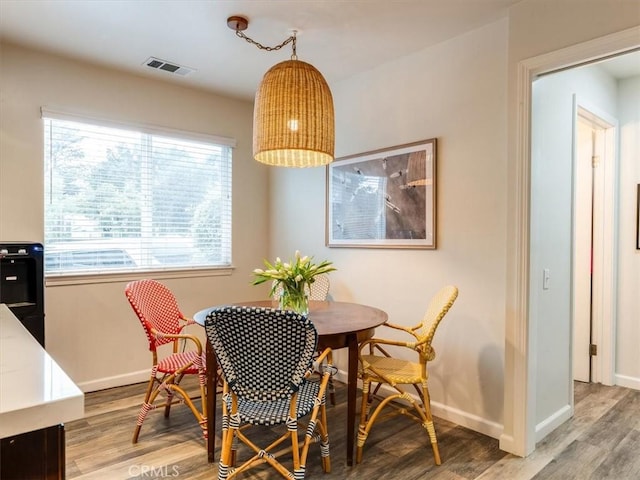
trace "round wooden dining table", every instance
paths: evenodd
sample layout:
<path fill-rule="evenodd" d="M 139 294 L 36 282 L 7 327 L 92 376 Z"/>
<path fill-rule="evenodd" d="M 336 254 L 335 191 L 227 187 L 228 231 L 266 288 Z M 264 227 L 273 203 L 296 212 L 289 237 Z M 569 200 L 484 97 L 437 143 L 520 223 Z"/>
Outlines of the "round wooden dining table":
<path fill-rule="evenodd" d="M 376 328 L 387 321 L 388 315 L 383 311 L 377 308 L 356 303 L 328 301 L 309 301 L 309 317 L 315 326 L 319 337 L 318 342 L 320 350 L 328 347 L 334 349 L 348 348 L 347 395 L 347 434 L 346 451 L 347 465 L 353 465 L 353 455 L 355 435 L 355 417 L 357 388 L 358 354 L 358 344 L 363 341 L 372 337 Z M 216 409 L 217 361 L 211 347 L 210 342 L 206 342 L 207 376 L 207 401 L 208 459 L 209 463 L 214 463 L 215 439 L 215 415 Z M 236 302 L 231 305 L 256 306 L 278 308 L 278 302 L 270 300 L 257 301 Z M 217 307 L 210 307 L 199 311 L 193 317 L 196 322 L 203 326 L 209 312 Z"/>

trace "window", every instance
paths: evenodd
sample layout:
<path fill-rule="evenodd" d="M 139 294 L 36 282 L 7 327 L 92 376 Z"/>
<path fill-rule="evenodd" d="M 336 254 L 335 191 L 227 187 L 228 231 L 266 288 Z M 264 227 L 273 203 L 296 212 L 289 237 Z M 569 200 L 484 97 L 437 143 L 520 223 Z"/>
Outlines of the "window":
<path fill-rule="evenodd" d="M 47 274 L 109 273 L 121 271 L 181 269 L 231 266 L 231 192 L 232 140 L 150 129 L 115 126 L 43 110 L 45 156 L 45 270 Z"/>

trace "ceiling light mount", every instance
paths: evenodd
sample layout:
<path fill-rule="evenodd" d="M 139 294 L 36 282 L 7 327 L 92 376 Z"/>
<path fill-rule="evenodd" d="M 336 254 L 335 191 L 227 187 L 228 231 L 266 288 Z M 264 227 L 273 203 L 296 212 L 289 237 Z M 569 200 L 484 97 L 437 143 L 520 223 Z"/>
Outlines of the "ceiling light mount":
<path fill-rule="evenodd" d="M 232 16 L 227 19 L 227 26 L 231 29 L 235 31 L 243 31 L 247 29 L 249 23 L 247 18 L 240 16 Z"/>
<path fill-rule="evenodd" d="M 289 44 L 292 44 L 292 55 L 290 60 L 279 63 L 267 71 L 257 89 L 254 105 L 253 144 L 254 158 L 259 162 L 275 166 L 300 167 L 310 167 L 326 165 L 334 160 L 335 131 L 333 102 L 331 92 L 322 74 L 313 66 L 305 62 L 298 60 L 296 52 L 296 30 L 280 44 L 273 47 L 265 46 L 247 36 L 242 32 L 248 28 L 248 20 L 240 15 L 227 18 L 227 26 L 235 31 L 236 35 L 262 50 L 271 51 L 278 50 Z"/>

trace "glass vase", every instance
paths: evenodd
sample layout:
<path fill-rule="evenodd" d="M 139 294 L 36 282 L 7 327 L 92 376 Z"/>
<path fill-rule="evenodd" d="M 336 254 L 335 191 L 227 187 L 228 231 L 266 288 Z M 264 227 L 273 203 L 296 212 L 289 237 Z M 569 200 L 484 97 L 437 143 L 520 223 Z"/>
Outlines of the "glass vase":
<path fill-rule="evenodd" d="M 284 288 L 279 300 L 279 308 L 282 310 L 290 310 L 300 314 L 308 315 L 309 307 L 308 297 L 303 285 L 300 290 L 296 289 L 288 289 Z"/>

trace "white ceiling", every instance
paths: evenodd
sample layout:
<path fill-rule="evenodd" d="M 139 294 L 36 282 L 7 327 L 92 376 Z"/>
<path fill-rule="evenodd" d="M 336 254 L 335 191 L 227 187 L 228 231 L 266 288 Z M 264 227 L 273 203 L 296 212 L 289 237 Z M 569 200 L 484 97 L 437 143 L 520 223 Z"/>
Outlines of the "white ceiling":
<path fill-rule="evenodd" d="M 146 75 L 154 76 L 240 98 L 252 99 L 262 76 L 271 66 L 290 57 L 292 49 L 288 46 L 277 52 L 266 52 L 238 37 L 227 26 L 227 18 L 232 15 L 245 15 L 250 22 L 245 34 L 264 45 L 274 46 L 285 40 L 295 28 L 299 31 L 297 43 L 298 58 L 312 64 L 321 71 L 330 84 L 477 28 L 505 16 L 508 8 L 520 0 L 192 0 L 0 0 L 0 39 Z M 195 70 L 184 77 L 144 66 L 149 56 Z M 640 67 L 637 59 L 631 64 Z"/>
<path fill-rule="evenodd" d="M 251 21 L 245 34 L 264 45 L 273 46 L 285 40 L 294 28 L 298 30 L 297 48 L 298 58 L 312 64 L 321 71 L 330 84 L 401 56 L 406 55 L 496 20 L 506 14 L 507 8 L 518 0 L 276 0 L 10 0 L 0 0 L 0 38 L 86 60 L 207 89 L 233 96 L 252 99 L 263 74 L 273 65 L 290 57 L 290 46 L 274 53 L 263 51 L 239 38 L 227 26 L 227 18 L 232 15 L 244 15 Z M 151 56 L 197 70 L 185 77 L 150 69 L 142 65 Z"/>
<path fill-rule="evenodd" d="M 616 79 L 622 79 L 640 75 L 640 51 L 636 51 L 634 52 L 621 55 L 596 63 Z"/>

